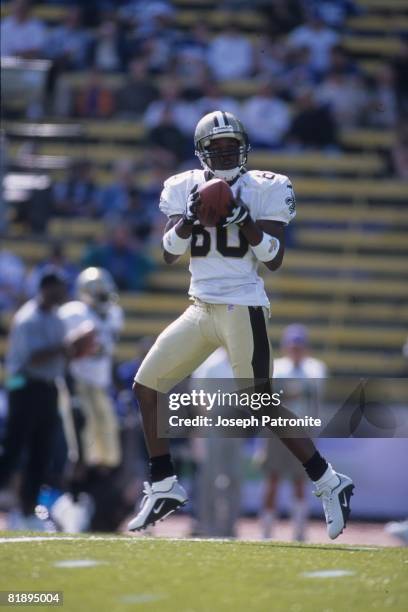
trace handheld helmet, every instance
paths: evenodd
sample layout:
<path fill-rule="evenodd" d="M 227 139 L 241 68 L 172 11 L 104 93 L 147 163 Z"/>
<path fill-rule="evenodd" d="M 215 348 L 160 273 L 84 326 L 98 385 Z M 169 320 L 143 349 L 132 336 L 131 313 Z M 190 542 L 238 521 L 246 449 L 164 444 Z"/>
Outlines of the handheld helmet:
<path fill-rule="evenodd" d="M 110 305 L 117 301 L 116 285 L 110 273 L 106 269 L 94 267 L 89 267 L 82 271 L 79 275 L 76 282 L 76 291 L 79 299 L 100 313 L 106 313 Z"/>
<path fill-rule="evenodd" d="M 210 171 L 216 178 L 220 178 L 229 181 L 233 181 L 239 174 L 246 164 L 248 152 L 250 151 L 250 147 L 247 134 L 240 120 L 235 117 L 232 113 L 221 111 L 214 111 L 201 118 L 196 127 L 194 136 L 195 152 L 200 161 L 203 168 Z M 231 148 L 222 152 L 212 151 L 208 148 L 219 138 L 230 138 L 236 141 L 231 143 Z M 232 164 L 227 164 L 225 168 L 216 168 L 217 165 L 224 165 L 218 162 L 224 158 L 234 159 L 234 155 L 236 160 L 234 167 L 227 167 Z"/>

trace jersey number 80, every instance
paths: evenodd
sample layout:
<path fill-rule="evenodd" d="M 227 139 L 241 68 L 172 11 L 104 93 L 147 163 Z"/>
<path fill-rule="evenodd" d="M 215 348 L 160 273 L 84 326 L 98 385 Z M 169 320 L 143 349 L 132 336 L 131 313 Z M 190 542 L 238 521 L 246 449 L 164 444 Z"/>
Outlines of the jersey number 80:
<path fill-rule="evenodd" d="M 235 246 L 228 245 L 228 229 L 220 226 L 216 228 L 216 248 L 223 256 L 228 257 L 241 258 L 245 256 L 248 251 L 248 242 L 244 235 L 239 230 L 239 245 Z M 191 248 L 191 257 L 205 257 L 209 254 L 211 247 L 211 235 L 202 225 L 193 226 Z"/>

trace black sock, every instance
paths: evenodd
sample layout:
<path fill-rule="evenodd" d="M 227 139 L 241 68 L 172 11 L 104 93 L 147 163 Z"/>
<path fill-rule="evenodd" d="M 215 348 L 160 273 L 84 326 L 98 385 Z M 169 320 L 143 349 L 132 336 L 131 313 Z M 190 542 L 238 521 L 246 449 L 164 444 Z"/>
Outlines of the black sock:
<path fill-rule="evenodd" d="M 328 467 L 327 461 L 322 457 L 317 450 L 312 457 L 305 463 L 303 465 L 307 473 L 311 480 L 315 481 L 319 480 L 324 473 Z"/>
<path fill-rule="evenodd" d="M 150 458 L 149 465 L 150 470 L 151 482 L 156 482 L 175 474 L 173 465 L 170 454 L 162 455 Z"/>

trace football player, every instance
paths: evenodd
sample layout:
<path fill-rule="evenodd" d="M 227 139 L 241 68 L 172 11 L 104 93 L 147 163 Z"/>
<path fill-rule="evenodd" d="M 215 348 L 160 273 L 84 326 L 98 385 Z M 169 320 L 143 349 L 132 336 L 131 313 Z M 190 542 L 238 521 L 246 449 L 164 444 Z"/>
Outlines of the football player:
<path fill-rule="evenodd" d="M 194 302 L 180 317 L 161 333 L 138 370 L 133 388 L 139 402 L 150 461 L 151 484 L 145 483 L 144 496 L 139 513 L 128 524 L 129 530 L 141 530 L 163 518 L 187 502 L 187 495 L 175 475 L 169 451 L 169 440 L 157 436 L 157 392 L 165 393 L 190 374 L 219 346 L 225 346 L 236 379 L 266 379 L 272 377 L 272 360 L 267 331 L 269 304 L 262 280 L 257 271 L 260 262 L 273 272 L 280 267 L 283 259 L 285 227 L 295 215 L 295 198 L 291 181 L 285 176 L 274 173 L 245 169 L 250 145 L 242 123 L 232 113 L 216 111 L 204 116 L 197 124 L 194 137 L 195 151 L 203 169 L 189 170 L 165 180 L 159 207 L 169 218 L 163 237 L 164 261 L 170 265 L 189 249 L 191 280 L 189 294 Z M 329 535 L 333 540 L 343 531 L 349 514 L 349 504 L 354 486 L 350 478 L 335 472 L 331 466 L 319 453 L 310 439 L 281 438 L 285 445 L 303 465 L 309 477 L 314 481 L 316 493 L 322 499 Z M 213 178 L 221 178 L 229 183 L 235 198 L 229 214 L 214 229 L 199 225 L 197 214 L 200 203 L 198 186 Z"/>

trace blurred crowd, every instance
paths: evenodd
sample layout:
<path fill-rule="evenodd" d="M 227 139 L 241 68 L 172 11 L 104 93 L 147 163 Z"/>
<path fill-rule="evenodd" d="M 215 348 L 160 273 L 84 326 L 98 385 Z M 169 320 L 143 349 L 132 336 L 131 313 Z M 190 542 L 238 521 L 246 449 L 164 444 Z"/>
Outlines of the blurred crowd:
<path fill-rule="evenodd" d="M 157 208 L 163 181 L 173 173 L 197 166 L 193 143 L 194 127 L 203 114 L 221 108 L 234 113 L 244 122 L 253 150 L 296 152 L 323 151 L 334 156 L 342 150 L 341 132 L 361 126 L 392 130 L 395 136 L 386 161 L 389 172 L 402 179 L 408 179 L 408 37 L 399 31 L 400 51 L 375 72 L 367 73 L 344 46 L 348 18 L 362 14 L 364 9 L 354 0 L 254 0 L 223 0 L 216 8 L 229 16 L 222 28 L 211 29 L 205 20 L 195 19 L 190 27 L 182 28 L 177 20 L 181 9 L 168 0 L 88 1 L 79 3 L 70 0 L 35 3 L 24 0 L 8 2 L 8 12 L 1 22 L 1 58 L 42 59 L 49 62 L 45 98 L 27 103 L 26 119 L 119 119 L 143 124 L 145 135 L 134 156 L 116 159 L 109 167 L 108 181 L 101 185 L 99 167 L 92 157 L 67 159 L 57 174 L 50 172 L 47 189 L 32 190 L 29 203 L 13 201 L 14 220 L 27 225 L 31 232 L 44 233 L 52 217 L 100 219 L 107 225 L 106 237 L 83 253 L 82 265 L 99 265 L 111 270 L 119 289 L 142 290 L 152 264 L 144 254 L 146 245 L 158 243 L 164 221 Z M 7 137 L 1 136 L 2 177 L 15 167 L 36 169 L 37 145 L 34 139 L 13 143 L 13 158 Z M 46 4 L 65 8 L 63 21 L 51 25 L 33 15 L 33 8 Z M 263 25 L 251 30 L 244 17 L 248 8 L 262 18 Z M 25 118 L 6 107 L 2 111 L 6 118 Z M 0 234 L 5 231 L 5 210 L 0 206 Z M 241 96 L 230 95 L 237 83 L 241 83 Z M 139 181 L 141 171 L 147 179 Z"/>
<path fill-rule="evenodd" d="M 176 23 L 178 8 L 171 2 L 162 0 L 146 3 L 141 0 L 114 2 L 59 2 L 69 9 L 63 23 L 50 27 L 30 15 L 28 0 L 13 0 L 11 14 L 1 21 L 1 55 L 45 59 L 51 62 L 48 83 L 48 97 L 44 108 L 32 112 L 70 118 L 122 118 L 142 121 L 148 132 L 146 142 L 174 168 L 192 162 L 193 154 L 191 139 L 195 125 L 202 115 L 219 107 L 237 114 L 246 126 L 253 148 L 301 150 L 306 149 L 336 150 L 340 149 L 339 131 L 358 126 L 397 128 L 403 123 L 408 109 L 408 37 L 401 32 L 400 52 L 374 74 L 367 74 L 343 45 L 343 36 L 347 34 L 347 18 L 362 13 L 362 8 L 351 0 L 238 1 L 228 0 L 217 4 L 217 9 L 229 11 L 230 17 L 222 30 L 211 30 L 204 21 L 196 20 L 190 28 L 183 29 Z M 406 179 L 406 128 L 400 134 L 392 160 L 395 173 Z M 229 84 L 238 80 L 256 84 L 256 91 L 241 101 L 227 94 Z M 240 18 L 242 9 L 256 9 L 265 24 L 254 33 L 245 29 L 245 20 Z M 74 83 L 69 75 L 86 71 L 87 77 Z M 111 76 L 118 76 L 119 80 L 113 83 Z"/>

